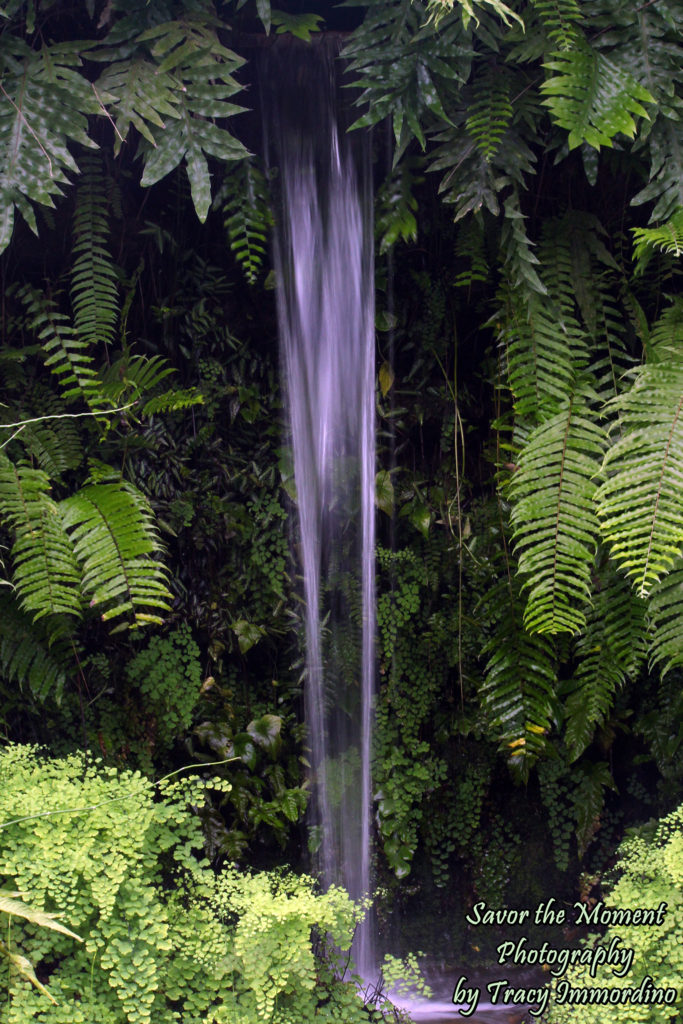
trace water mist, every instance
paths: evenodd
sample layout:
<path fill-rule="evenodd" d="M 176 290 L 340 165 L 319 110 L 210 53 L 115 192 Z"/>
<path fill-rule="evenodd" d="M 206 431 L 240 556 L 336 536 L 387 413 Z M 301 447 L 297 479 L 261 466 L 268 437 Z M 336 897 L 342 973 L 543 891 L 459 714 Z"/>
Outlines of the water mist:
<path fill-rule="evenodd" d="M 370 754 L 374 673 L 375 587 L 375 362 L 372 209 L 366 140 L 357 140 L 358 156 L 337 124 L 334 55 L 320 44 L 267 54 L 262 82 L 268 114 L 268 141 L 272 160 L 278 165 L 280 199 L 275 241 L 279 330 L 298 507 L 298 539 L 305 600 L 306 666 L 305 708 L 311 748 L 312 784 L 311 828 L 323 885 L 342 884 L 356 900 L 370 892 L 371 806 Z M 367 918 L 355 938 L 353 953 L 358 970 L 368 980 L 374 972 L 373 929 Z"/>

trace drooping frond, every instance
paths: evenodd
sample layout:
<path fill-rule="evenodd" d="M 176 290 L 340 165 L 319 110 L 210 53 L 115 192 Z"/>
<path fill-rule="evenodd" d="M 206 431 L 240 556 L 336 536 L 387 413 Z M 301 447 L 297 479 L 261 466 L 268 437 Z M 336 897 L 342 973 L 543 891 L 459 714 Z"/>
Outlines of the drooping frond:
<path fill-rule="evenodd" d="M 13 532 L 14 542 L 11 551 L 13 567 L 13 583 L 17 590 L 22 608 L 36 616 L 66 614 L 80 616 L 82 607 L 80 588 L 80 575 L 71 544 L 63 526 L 59 507 L 49 495 L 50 483 L 46 473 L 26 465 L 12 463 L 4 453 L 0 453 L 0 510 L 3 520 Z"/>
<path fill-rule="evenodd" d="M 617 66 L 593 48 L 583 45 L 569 51 L 557 53 L 543 64 L 547 71 L 555 73 L 542 84 L 541 89 L 545 95 L 544 104 L 549 107 L 556 123 L 567 131 L 569 148 L 575 148 L 585 141 L 597 150 L 602 146 L 611 146 L 614 136 L 621 133 L 633 139 L 637 127 L 633 116 L 649 117 L 642 104 L 655 102 L 650 92 L 636 82 L 626 69 Z"/>
<path fill-rule="evenodd" d="M 160 386 L 165 379 L 176 371 L 168 365 L 167 360 L 160 356 L 132 356 L 125 354 L 113 362 L 102 376 L 102 393 L 113 406 L 132 406 L 133 410 L 132 415 L 145 416 L 165 412 L 178 411 L 203 402 L 203 397 L 194 387 L 183 389 L 160 390 Z"/>
<path fill-rule="evenodd" d="M 599 469 L 606 436 L 592 419 L 588 404 L 590 397 L 586 391 L 578 390 L 558 413 L 534 430 L 517 459 L 518 468 L 512 479 L 509 490 L 512 506 L 511 520 L 519 571 L 525 579 L 524 588 L 529 594 L 524 616 L 525 629 L 538 633 L 577 632 L 585 623 L 585 607 L 591 596 L 590 576 L 599 530 L 593 506 L 596 485 L 593 479 Z"/>
<path fill-rule="evenodd" d="M 581 351 L 584 339 L 578 330 L 572 335 L 561 326 L 551 304 L 539 294 L 531 294 L 526 304 L 523 297 L 508 287 L 504 291 L 505 305 L 501 313 L 502 325 L 500 340 L 507 371 L 508 383 L 514 397 L 515 409 L 518 416 L 534 424 L 546 416 L 552 416 L 572 392 L 575 384 L 576 370 L 572 357 L 572 348 Z"/>
<path fill-rule="evenodd" d="M 416 214 L 418 203 L 413 193 L 414 187 L 425 179 L 415 171 L 421 167 L 421 161 L 406 156 L 389 174 L 378 191 L 376 198 L 375 231 L 379 244 L 379 253 L 386 253 L 399 239 L 405 242 L 416 242 L 418 233 Z"/>
<path fill-rule="evenodd" d="M 633 205 L 655 202 L 650 218 L 651 222 L 664 221 L 672 217 L 677 209 L 683 206 L 683 124 L 660 116 L 656 120 L 648 137 L 650 156 L 650 166 L 647 185 L 631 200 Z"/>
<path fill-rule="evenodd" d="M 46 365 L 59 379 L 65 401 L 82 398 L 91 406 L 98 405 L 100 398 L 100 385 L 88 344 L 80 339 L 66 316 L 56 311 L 51 299 L 32 288 L 26 287 L 19 293 L 27 309 L 30 327 L 41 343 Z"/>
<path fill-rule="evenodd" d="M 566 721 L 565 741 L 572 761 L 576 759 L 592 741 L 595 729 L 605 721 L 613 704 L 614 696 L 628 679 L 634 679 L 643 664 L 647 652 L 646 633 L 646 603 L 635 595 L 627 580 L 608 566 L 597 578 L 597 585 L 594 589 L 593 605 L 587 615 L 586 628 L 576 642 L 576 654 L 580 661 L 571 681 L 563 687 L 568 695 L 565 707 Z"/>
<path fill-rule="evenodd" d="M 43 698 L 49 693 L 59 700 L 69 672 L 73 667 L 73 660 L 66 644 L 58 640 L 50 644 L 39 623 L 35 623 L 18 609 L 15 602 L 4 595 L 0 595 L 0 673 L 8 681 L 22 686 L 28 685 L 36 697 Z"/>
<path fill-rule="evenodd" d="M 649 363 L 634 373 L 631 390 L 611 401 L 610 406 L 619 413 L 622 435 L 606 453 L 603 470 L 608 478 L 596 494 L 602 533 L 610 547 L 612 556 L 631 578 L 639 595 L 646 596 L 657 581 L 671 569 L 683 546 L 683 406 L 683 355 L 677 350 L 658 350 L 661 361 Z"/>
<path fill-rule="evenodd" d="M 659 227 L 647 228 L 636 228 L 632 229 L 634 236 L 634 247 L 633 254 L 636 265 L 635 270 L 636 275 L 641 274 L 654 253 L 659 252 L 677 257 L 683 255 L 683 206 L 677 208 L 666 222 Z"/>
<path fill-rule="evenodd" d="M 353 127 L 369 127 L 391 115 L 397 147 L 396 159 L 400 157 L 413 136 L 425 148 L 424 120 L 431 115 L 432 119 L 449 122 L 443 106 L 450 85 L 464 83 L 470 75 L 472 49 L 464 35 L 460 19 L 452 18 L 442 24 L 438 31 L 425 25 L 426 8 L 422 0 L 378 0 L 370 6 L 358 1 L 358 6 L 368 7 L 362 26 L 354 31 L 342 54 L 349 62 L 349 72 L 354 75 L 353 84 L 362 90 L 357 104 L 368 109 L 355 123 Z"/>
<path fill-rule="evenodd" d="M 520 133 L 513 127 L 506 130 L 495 141 L 495 150 L 491 149 L 487 154 L 461 124 L 438 132 L 433 138 L 437 145 L 429 170 L 443 172 L 439 190 L 445 203 L 454 206 L 454 220 L 458 221 L 466 215 L 484 208 L 496 216 L 500 213 L 500 194 L 512 185 L 524 185 L 526 175 L 534 174 L 535 156 Z"/>
<path fill-rule="evenodd" d="M 670 572 L 651 589 L 648 604 L 648 611 L 650 619 L 650 656 L 654 664 L 660 666 L 662 675 L 678 665 L 683 665 L 683 556 L 675 560 Z"/>
<path fill-rule="evenodd" d="M 224 225 L 227 232 L 231 250 L 242 269 L 249 284 L 255 283 L 267 250 L 267 238 L 273 219 L 271 213 L 267 182 L 264 175 L 252 160 L 244 160 L 226 174 L 222 185 L 213 204 L 222 211 Z"/>
<path fill-rule="evenodd" d="M 500 743 L 500 748 L 507 753 L 511 767 L 523 777 L 527 779 L 530 768 L 541 754 L 556 715 L 557 701 L 555 696 L 556 668 L 554 650 L 546 638 L 530 634 L 524 629 L 522 621 L 523 599 L 520 595 L 517 580 L 502 580 L 491 589 L 486 599 L 487 612 L 497 620 L 493 635 L 483 650 L 488 658 L 480 694 L 483 710 Z"/>
<path fill-rule="evenodd" d="M 659 349 L 683 347 L 683 296 L 678 295 L 674 297 L 670 303 L 662 312 L 653 325 L 649 334 L 647 348 L 656 356 Z M 666 360 L 666 352 L 662 356 Z"/>
<path fill-rule="evenodd" d="M 18 436 L 27 453 L 52 480 L 58 480 L 65 473 L 79 466 L 83 458 L 83 442 L 72 420 L 65 418 L 30 422 L 22 427 Z M 21 420 L 20 414 L 13 419 Z"/>
<path fill-rule="evenodd" d="M 107 247 L 108 237 L 107 208 L 108 204 L 102 179 L 102 165 L 100 160 L 92 156 L 81 163 L 82 177 L 77 192 L 74 219 L 74 240 L 73 253 L 76 258 L 71 273 L 71 299 L 74 316 L 74 328 L 80 343 L 94 345 L 101 341 L 109 345 L 114 342 L 119 310 L 117 280 L 117 274 Z"/>
<path fill-rule="evenodd" d="M 468 113 L 465 125 L 467 131 L 488 163 L 496 153 L 503 138 L 512 121 L 513 111 L 510 95 L 512 76 L 503 66 L 489 64 L 473 84 L 471 101 L 468 105 Z"/>
<path fill-rule="evenodd" d="M 157 75 L 171 74 L 176 88 L 174 100 L 180 115 L 168 121 L 161 132 L 157 132 L 154 147 L 146 140 L 144 144 L 145 162 L 142 185 L 151 185 L 160 180 L 184 160 L 194 206 L 200 221 L 205 220 L 211 205 L 211 190 L 208 156 L 228 162 L 244 159 L 248 155 L 245 147 L 226 128 L 218 125 L 245 109 L 229 100 L 243 88 L 232 75 L 245 61 L 222 45 L 207 13 L 195 19 L 188 17 L 182 21 L 171 21 L 149 29 L 140 36 L 140 41 L 150 45 L 152 54 L 158 62 Z"/>
<path fill-rule="evenodd" d="M 64 526 L 68 533 L 83 574 L 83 591 L 91 597 L 90 606 L 100 608 L 102 619 L 106 621 L 126 614 L 133 628 L 152 622 L 162 623 L 159 612 L 168 611 L 170 595 L 166 585 L 166 570 L 157 557 L 160 547 L 151 510 L 144 496 L 130 485 L 109 483 L 88 485 L 60 504 Z"/>
<path fill-rule="evenodd" d="M 533 244 L 527 235 L 524 224 L 525 218 L 520 207 L 518 190 L 515 188 L 504 204 L 504 219 L 502 227 L 500 248 L 505 276 L 514 294 L 535 293 L 539 295 L 547 295 L 547 289 L 541 280 L 537 270 L 539 259 L 533 252 Z M 523 309 L 523 303 L 519 303 L 519 309 Z"/>

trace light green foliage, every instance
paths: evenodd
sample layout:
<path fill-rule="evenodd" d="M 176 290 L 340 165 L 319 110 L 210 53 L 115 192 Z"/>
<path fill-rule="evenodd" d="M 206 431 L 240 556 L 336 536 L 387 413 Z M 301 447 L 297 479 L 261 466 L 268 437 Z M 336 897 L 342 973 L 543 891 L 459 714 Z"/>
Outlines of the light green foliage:
<path fill-rule="evenodd" d="M 643 103 L 654 103 L 654 99 L 648 90 L 636 82 L 627 69 L 618 67 L 586 44 L 558 54 L 543 64 L 548 72 L 557 72 L 542 83 L 541 90 L 546 97 L 543 101 L 550 109 L 556 123 L 568 131 L 568 145 L 571 150 L 585 141 L 596 149 L 612 145 L 612 139 L 619 133 L 633 138 L 636 132 L 635 116 L 649 118 Z"/>
<path fill-rule="evenodd" d="M 617 978 L 608 970 L 597 971 L 597 977 L 591 978 L 587 968 L 570 968 L 564 977 L 571 985 L 586 988 L 637 988 L 642 978 L 650 976 L 656 988 L 676 988 L 680 994 L 683 983 L 683 949 L 679 940 L 683 923 L 683 807 L 635 831 L 621 844 L 614 874 L 617 880 L 609 886 L 603 901 L 607 907 L 616 909 L 657 908 L 664 903 L 666 912 L 662 925 L 613 925 L 600 939 L 606 946 L 617 933 L 622 946 L 634 950 L 633 966 L 627 975 Z M 553 1005 L 552 1019 L 559 1024 L 579 1021 L 583 1024 L 647 1024 L 660 1024 L 679 1019 L 678 1005 L 646 1005 L 630 1002 L 610 1005 Z"/>
<path fill-rule="evenodd" d="M 658 251 L 676 257 L 683 255 L 683 207 L 678 207 L 664 224 L 657 227 L 632 229 L 634 237 L 634 249 L 633 254 L 636 262 L 635 273 L 642 274 L 654 252 Z"/>
<path fill-rule="evenodd" d="M 267 250 L 267 236 L 273 221 L 266 178 L 254 160 L 246 160 L 237 164 L 235 168 L 228 172 L 214 200 L 214 206 L 221 209 L 231 249 L 242 269 L 249 284 L 254 284 L 262 267 Z"/>
<path fill-rule="evenodd" d="M 332 970 L 315 959 L 310 937 L 314 928 L 342 948 L 348 948 L 358 912 L 344 892 L 333 888 L 326 896 L 315 895 L 310 878 L 241 874 L 232 868 L 217 877 L 192 854 L 204 845 L 198 819 L 187 812 L 187 804 L 202 805 L 206 786 L 222 791 L 230 787 L 223 779 L 192 781 L 169 777 L 156 787 L 140 774 L 102 768 L 79 755 L 48 761 L 34 748 L 10 746 L 0 753 L 0 877 L 15 890 L 26 893 L 31 912 L 0 903 L 0 912 L 13 913 L 7 946 L 12 955 L 30 957 L 56 1005 L 19 973 L 0 963 L 0 983 L 4 989 L 2 1019 L 10 1024 L 46 1021 L 50 1024 L 170 1024 L 174 1021 L 214 1020 L 220 1024 L 303 1024 L 311 1020 L 360 1022 L 369 1020 L 351 985 L 338 982 Z M 70 927 L 56 930 L 57 922 L 43 914 L 60 914 Z M 74 930 L 85 939 L 77 946 Z"/>

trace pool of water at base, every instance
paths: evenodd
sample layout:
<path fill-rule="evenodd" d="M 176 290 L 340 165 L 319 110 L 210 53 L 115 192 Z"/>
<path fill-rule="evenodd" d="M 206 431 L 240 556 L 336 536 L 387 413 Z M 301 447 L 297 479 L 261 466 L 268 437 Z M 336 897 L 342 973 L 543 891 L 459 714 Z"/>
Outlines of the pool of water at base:
<path fill-rule="evenodd" d="M 542 986 L 549 981 L 548 975 L 541 971 L 533 970 L 519 971 L 511 970 L 498 971 L 476 977 L 471 975 L 467 979 L 466 984 L 469 988 L 478 987 L 482 994 L 473 1013 L 465 1016 L 459 1012 L 459 1008 L 467 1008 L 467 1004 L 455 1005 L 452 1001 L 453 986 L 450 982 L 451 974 L 454 981 L 462 972 L 455 970 L 446 977 L 442 974 L 426 978 L 434 994 L 428 999 L 417 999 L 388 993 L 391 1001 L 408 1012 L 415 1024 L 479 1024 L 519 1024 L 523 1020 L 534 1020 L 528 1014 L 528 1004 L 494 1004 L 482 997 L 487 993 L 486 984 L 496 978 L 506 975 L 512 987 L 529 989 Z"/>

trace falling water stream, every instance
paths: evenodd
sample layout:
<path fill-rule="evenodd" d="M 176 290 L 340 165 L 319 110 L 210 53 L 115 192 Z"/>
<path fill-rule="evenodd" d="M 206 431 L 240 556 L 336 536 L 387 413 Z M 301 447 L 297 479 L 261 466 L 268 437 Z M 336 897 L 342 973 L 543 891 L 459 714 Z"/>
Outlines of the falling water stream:
<path fill-rule="evenodd" d="M 298 508 L 300 557 L 305 602 L 306 668 L 305 708 L 311 746 L 312 786 L 311 824 L 324 886 L 341 883 L 356 900 L 370 893 L 371 803 L 370 751 L 374 666 L 374 591 L 375 367 L 372 209 L 367 150 L 355 153 L 337 123 L 334 57 L 322 46 L 268 54 L 267 87 L 262 86 L 270 112 L 267 144 L 279 167 L 280 214 L 274 236 L 280 340 Z M 356 934 L 352 953 L 360 974 L 369 979 L 374 973 L 373 927 L 367 918 Z"/>

